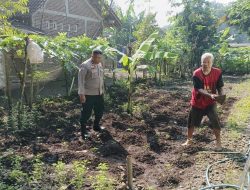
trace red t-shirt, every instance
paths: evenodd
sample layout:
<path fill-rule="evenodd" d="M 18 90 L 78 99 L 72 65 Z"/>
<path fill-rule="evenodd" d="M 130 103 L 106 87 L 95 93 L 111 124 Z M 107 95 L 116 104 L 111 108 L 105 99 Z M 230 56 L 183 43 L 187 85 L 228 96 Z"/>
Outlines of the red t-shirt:
<path fill-rule="evenodd" d="M 207 75 L 206 75 L 203 73 L 201 68 L 198 69 L 194 71 L 193 76 L 193 81 L 194 87 L 192 91 L 191 105 L 194 107 L 201 109 L 205 109 L 209 106 L 215 104 L 215 101 L 210 98 L 203 95 L 198 92 L 199 89 L 203 89 L 212 94 L 216 94 L 216 90 L 217 90 L 225 85 L 224 84 L 222 78 L 222 72 L 220 69 L 212 67 L 211 72 Z"/>

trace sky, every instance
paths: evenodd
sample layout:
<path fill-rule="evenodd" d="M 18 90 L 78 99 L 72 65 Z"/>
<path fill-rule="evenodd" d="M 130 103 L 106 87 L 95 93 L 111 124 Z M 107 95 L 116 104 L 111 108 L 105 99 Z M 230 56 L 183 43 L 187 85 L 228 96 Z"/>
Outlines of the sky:
<path fill-rule="evenodd" d="M 147 0 L 135 0 L 135 9 L 136 13 L 139 13 L 144 10 L 149 10 L 149 6 L 151 12 L 155 12 L 157 13 L 156 18 L 157 21 L 159 26 L 161 27 L 166 26 L 168 22 L 167 19 L 167 15 L 172 12 L 173 14 L 181 10 L 180 8 L 171 8 L 170 4 L 168 0 L 151 0 L 151 4 L 147 3 L 149 1 Z M 129 4 L 129 0 L 114 0 L 114 2 L 122 8 L 122 10 L 126 11 Z M 227 4 L 236 0 L 212 0 L 219 3 Z"/>

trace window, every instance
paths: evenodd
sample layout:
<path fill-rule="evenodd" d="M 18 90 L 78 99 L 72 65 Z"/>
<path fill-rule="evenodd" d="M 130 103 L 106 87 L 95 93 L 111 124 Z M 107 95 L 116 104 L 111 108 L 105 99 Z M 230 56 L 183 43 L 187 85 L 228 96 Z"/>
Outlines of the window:
<path fill-rule="evenodd" d="M 49 28 L 47 29 L 53 29 L 53 21 L 51 19 L 49 22 Z"/>
<path fill-rule="evenodd" d="M 75 32 L 78 32 L 78 26 L 80 25 L 76 24 L 75 27 Z"/>
<path fill-rule="evenodd" d="M 46 21 L 46 29 L 49 29 L 49 21 Z"/>
<path fill-rule="evenodd" d="M 54 30 L 57 30 L 57 23 L 55 22 L 53 22 L 52 27 Z"/>

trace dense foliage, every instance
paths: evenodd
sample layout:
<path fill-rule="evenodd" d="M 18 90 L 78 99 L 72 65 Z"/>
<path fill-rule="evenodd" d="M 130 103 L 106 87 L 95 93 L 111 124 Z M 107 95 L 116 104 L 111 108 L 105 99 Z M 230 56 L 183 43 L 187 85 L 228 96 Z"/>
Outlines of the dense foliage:
<path fill-rule="evenodd" d="M 188 1 L 184 0 L 177 3 L 173 0 L 173 6 L 182 6 L 183 10 L 175 16 L 170 18 L 170 25 L 164 30 L 160 29 L 156 22 L 154 13 L 150 13 L 143 12 L 137 16 L 134 10 L 134 1 L 131 1 L 127 11 L 123 11 L 117 6 L 116 11 L 123 25 L 119 28 L 110 28 L 105 30 L 103 34 L 106 38 L 102 38 L 93 40 L 83 35 L 77 37 L 67 38 L 66 33 L 61 33 L 54 38 L 36 35 L 29 36 L 42 47 L 47 56 L 48 56 L 61 65 L 64 74 L 66 95 L 70 95 L 74 87 L 78 66 L 81 62 L 87 59 L 90 54 L 92 49 L 96 47 L 101 48 L 105 53 L 113 62 L 113 78 L 115 78 L 116 66 L 120 57 L 124 68 L 132 79 L 138 65 L 142 64 L 147 65 L 146 69 L 155 80 L 161 83 L 163 77 L 187 77 L 192 73 L 193 69 L 199 67 L 201 54 L 207 51 L 213 52 L 216 58 L 216 65 L 223 68 L 224 72 L 239 74 L 249 73 L 249 48 L 229 48 L 230 28 L 220 27 L 220 25 L 226 21 L 224 18 L 225 9 L 214 3 L 212 4 L 205 0 L 194 0 Z M 23 95 L 26 102 L 31 107 L 36 95 L 33 90 L 29 91 L 25 90 L 25 67 L 18 67 L 14 61 L 14 57 L 25 59 L 25 40 L 26 35 L 12 30 L 12 34 L 6 31 L 2 31 L 2 33 L 8 35 L 1 38 L 0 43 L 0 49 L 11 54 L 12 60 L 12 64 L 17 68 L 24 68 L 15 71 L 24 89 Z M 246 0 L 240 5 L 237 0 L 230 8 L 229 15 L 231 24 L 241 24 L 240 27 L 243 31 L 248 28 L 249 17 L 247 16 L 249 11 L 249 4 Z M 0 18 L 4 25 L 8 25 L 7 19 L 18 12 L 24 13 L 28 10 L 26 9 L 27 1 L 19 1 L 15 4 L 6 2 L 0 5 L 5 12 Z M 31 72 L 27 74 L 27 79 L 32 81 L 32 87 L 48 74 L 36 70 L 36 65 L 28 64 Z M 103 9 L 103 15 L 107 7 L 113 7 L 113 1 L 107 1 L 103 3 L 99 2 Z M 158 37 L 154 37 L 154 40 L 144 44 L 150 37 L 153 32 L 158 32 Z M 132 90 L 128 94 L 129 99 L 128 110 L 132 111 L 130 100 Z M 7 92 L 10 106 L 12 101 Z M 10 78 L 7 78 L 7 84 L 11 83 Z M 127 51 L 120 51 L 127 46 Z M 236 13 L 243 9 L 237 16 Z M 130 80 L 128 87 L 133 82 Z"/>
<path fill-rule="evenodd" d="M 233 3 L 233 4 L 229 9 L 229 13 L 228 15 L 230 24 L 238 26 L 241 30 L 247 32 L 249 36 L 250 34 L 250 4 L 249 0 L 237 0 L 237 1 Z"/>

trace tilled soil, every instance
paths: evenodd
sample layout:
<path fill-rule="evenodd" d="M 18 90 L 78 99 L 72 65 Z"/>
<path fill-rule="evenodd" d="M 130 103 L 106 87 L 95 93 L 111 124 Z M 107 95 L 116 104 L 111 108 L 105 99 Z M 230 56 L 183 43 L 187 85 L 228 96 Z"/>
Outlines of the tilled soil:
<path fill-rule="evenodd" d="M 83 141 L 80 136 L 79 119 L 80 108 L 77 96 L 72 97 L 72 100 L 67 101 L 62 98 L 55 99 L 53 103 L 41 103 L 39 109 L 43 115 L 40 118 L 36 129 L 30 130 L 7 136 L 1 135 L 0 139 L 1 145 L 1 152 L 5 152 L 10 148 L 14 150 L 15 154 L 19 154 L 27 157 L 25 169 L 29 172 L 29 159 L 34 155 L 41 154 L 44 162 L 49 165 L 53 164 L 60 160 L 68 164 L 75 160 L 89 160 L 89 172 L 94 172 L 99 163 L 105 162 L 109 164 L 110 168 L 110 173 L 115 180 L 117 188 L 124 189 L 121 186 L 122 182 L 126 182 L 126 156 L 131 154 L 133 158 L 134 182 L 136 189 L 146 189 L 153 188 L 158 190 L 179 189 L 177 190 L 198 189 L 205 185 L 205 178 L 204 173 L 207 165 L 221 158 L 221 155 L 207 153 L 207 151 L 213 151 L 214 138 L 210 129 L 206 127 L 198 129 L 194 137 L 195 144 L 191 147 L 184 147 L 180 144 L 185 143 L 187 118 L 190 107 L 189 104 L 190 92 L 178 90 L 157 89 L 152 87 L 140 90 L 135 95 L 134 101 L 143 105 L 140 111 L 133 116 L 123 113 L 106 112 L 104 116 L 102 125 L 105 127 L 104 133 L 98 134 L 91 130 L 90 139 Z M 245 147 L 240 143 L 232 141 L 229 139 L 223 139 L 223 144 L 227 146 L 227 151 L 233 151 L 237 149 L 243 151 Z M 229 111 L 236 99 L 230 98 L 222 108 L 221 118 L 224 125 Z M 224 174 L 221 168 L 211 175 L 214 182 L 225 179 Z M 238 168 L 238 164 L 234 163 L 232 170 Z M 8 166 L 8 155 L 5 160 Z M 85 189 L 91 189 L 88 184 Z M 226 133 L 226 128 L 222 130 Z"/>

